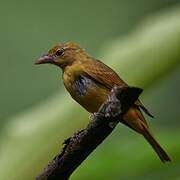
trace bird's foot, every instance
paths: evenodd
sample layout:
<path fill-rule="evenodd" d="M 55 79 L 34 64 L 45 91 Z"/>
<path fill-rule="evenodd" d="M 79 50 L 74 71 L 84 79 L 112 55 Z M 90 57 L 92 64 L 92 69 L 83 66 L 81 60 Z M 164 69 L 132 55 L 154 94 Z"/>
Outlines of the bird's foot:
<path fill-rule="evenodd" d="M 89 117 L 90 120 L 92 120 L 96 117 L 101 116 L 105 116 L 103 114 L 98 112 L 93 112 L 95 113 L 91 113 Z"/>

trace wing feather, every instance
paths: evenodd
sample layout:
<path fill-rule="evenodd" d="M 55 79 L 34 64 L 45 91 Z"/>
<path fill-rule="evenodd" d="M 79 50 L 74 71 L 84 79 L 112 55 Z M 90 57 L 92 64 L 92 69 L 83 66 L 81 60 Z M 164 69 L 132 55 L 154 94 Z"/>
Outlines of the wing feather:
<path fill-rule="evenodd" d="M 100 61 L 96 59 L 90 58 L 89 58 L 90 60 L 86 62 L 83 66 L 83 71 L 89 76 L 93 79 L 107 88 L 111 90 L 114 86 L 128 86 L 118 75 L 115 71 Z M 153 117 L 153 116 L 145 107 L 140 101 L 141 100 L 137 100 L 135 103 L 136 107 L 137 105 L 140 112 L 140 108 L 144 112 L 151 117 Z"/>
<path fill-rule="evenodd" d="M 127 86 L 127 84 L 119 77 L 115 71 L 100 61 L 95 59 L 94 58 L 92 62 L 92 60 L 87 62 L 82 66 L 84 67 L 83 71 L 87 73 L 90 77 L 94 79 L 105 86 L 109 89 L 112 89 L 115 85 L 118 86 L 123 86 L 121 85 Z"/>

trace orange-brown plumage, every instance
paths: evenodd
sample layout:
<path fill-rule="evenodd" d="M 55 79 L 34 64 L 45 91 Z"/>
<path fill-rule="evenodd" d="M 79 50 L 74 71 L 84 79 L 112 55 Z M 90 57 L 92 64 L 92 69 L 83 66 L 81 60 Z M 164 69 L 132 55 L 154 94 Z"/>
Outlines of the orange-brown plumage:
<path fill-rule="evenodd" d="M 42 56 L 37 62 L 37 64 L 49 63 L 54 64 L 60 67 L 63 71 L 63 76 L 64 84 L 66 88 L 73 98 L 88 111 L 92 113 L 97 112 L 102 103 L 105 101 L 112 88 L 115 86 L 128 86 L 117 74 L 116 72 L 102 62 L 91 57 L 82 49 L 77 45 L 73 43 L 68 43 L 64 44 L 58 44 L 48 52 L 48 54 Z M 141 111 L 142 110 L 149 115 L 152 116 L 138 99 L 134 104 L 123 117 L 124 121 L 123 123 L 132 129 L 141 134 L 142 134 L 151 145 L 158 155 L 162 162 L 169 161 L 171 160 L 166 153 L 161 147 L 150 133 L 149 128 Z"/>

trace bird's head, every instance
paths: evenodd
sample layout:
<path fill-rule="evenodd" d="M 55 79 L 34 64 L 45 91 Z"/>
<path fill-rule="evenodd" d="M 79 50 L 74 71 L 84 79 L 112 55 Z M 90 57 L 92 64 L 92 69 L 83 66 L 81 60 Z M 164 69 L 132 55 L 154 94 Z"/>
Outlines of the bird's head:
<path fill-rule="evenodd" d="M 67 66 L 73 64 L 76 60 L 81 59 L 84 57 L 82 56 L 86 56 L 86 52 L 76 44 L 71 42 L 67 42 L 69 43 L 62 44 L 60 43 L 56 45 L 51 49 L 49 50 L 47 54 L 42 55 L 39 59 L 36 60 L 35 64 L 47 64 L 47 63 L 56 65 L 62 68 L 63 69 Z"/>

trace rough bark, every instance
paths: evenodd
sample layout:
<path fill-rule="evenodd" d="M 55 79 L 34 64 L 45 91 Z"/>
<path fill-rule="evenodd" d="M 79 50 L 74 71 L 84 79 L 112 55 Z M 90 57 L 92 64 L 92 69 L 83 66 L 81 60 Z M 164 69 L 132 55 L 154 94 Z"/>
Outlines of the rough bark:
<path fill-rule="evenodd" d="M 64 146 L 62 150 L 51 160 L 40 175 L 35 179 L 40 180 L 68 180 L 71 175 L 76 168 L 89 156 L 92 151 L 98 147 L 113 130 L 120 121 L 123 121 L 122 117 L 138 98 L 138 97 L 143 90 L 138 88 L 132 87 L 114 87 L 111 92 L 105 103 L 101 106 L 98 112 L 93 114 L 93 116 L 86 128 L 77 132 L 72 136 L 63 142 Z"/>

